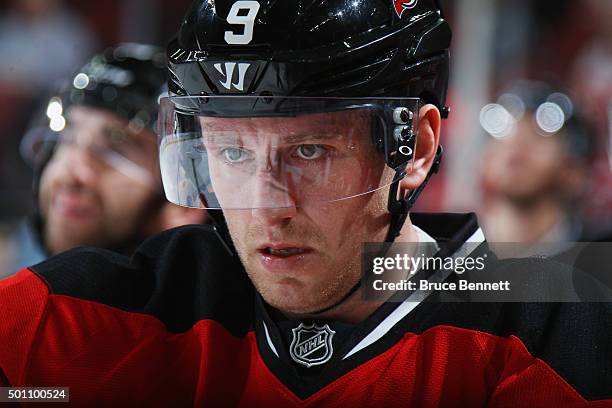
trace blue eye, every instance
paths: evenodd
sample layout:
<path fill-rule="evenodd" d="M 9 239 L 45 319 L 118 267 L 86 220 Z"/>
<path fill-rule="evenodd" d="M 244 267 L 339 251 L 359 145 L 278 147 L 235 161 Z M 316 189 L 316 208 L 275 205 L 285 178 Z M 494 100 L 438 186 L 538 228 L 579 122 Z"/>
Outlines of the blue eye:
<path fill-rule="evenodd" d="M 309 160 L 314 160 L 319 158 L 327 152 L 327 148 L 325 146 L 317 144 L 304 144 L 299 146 L 295 149 L 295 153 L 300 159 Z"/>
<path fill-rule="evenodd" d="M 224 148 L 222 152 L 224 159 L 230 163 L 240 163 L 245 161 L 249 159 L 249 156 L 246 150 L 239 148 Z"/>

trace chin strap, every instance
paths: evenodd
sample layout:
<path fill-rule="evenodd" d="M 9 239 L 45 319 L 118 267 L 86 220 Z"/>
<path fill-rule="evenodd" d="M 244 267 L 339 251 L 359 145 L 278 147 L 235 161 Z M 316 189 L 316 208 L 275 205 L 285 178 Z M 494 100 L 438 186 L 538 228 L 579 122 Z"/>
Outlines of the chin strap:
<path fill-rule="evenodd" d="M 391 245 L 400 234 L 400 232 L 408 216 L 410 210 L 429 181 L 432 175 L 436 174 L 439 170 L 443 154 L 443 148 L 439 146 L 431 168 L 422 184 L 409 194 L 398 199 L 399 182 L 406 174 L 404 169 L 396 171 L 396 182 L 392 184 L 389 192 L 388 203 L 388 209 L 391 214 L 390 226 L 380 256 L 385 256 Z M 357 283 L 338 301 L 332 305 L 310 314 L 322 314 L 337 307 L 343 303 L 361 287 L 363 279 L 359 279 Z"/>
<path fill-rule="evenodd" d="M 395 179 L 399 180 L 392 184 L 389 192 L 388 203 L 388 209 L 391 215 L 390 226 L 385 241 L 387 243 L 392 243 L 398 237 L 410 211 L 431 177 L 438 172 L 441 162 L 443 154 L 443 148 L 439 146 L 433 163 L 423 183 L 409 194 L 398 198 L 399 182 L 406 174 L 404 169 L 396 171 Z"/>
<path fill-rule="evenodd" d="M 343 303 L 351 296 L 361 287 L 362 283 L 362 279 L 359 279 L 355 285 L 350 289 L 348 293 L 343 296 L 340 300 L 333 304 L 332 305 L 320 310 L 313 312 L 312 312 L 308 314 L 313 314 L 315 315 L 324 313 L 337 307 Z"/>
<path fill-rule="evenodd" d="M 236 252 L 232 243 L 228 228 L 225 219 L 221 210 L 211 210 L 207 210 L 209 218 L 212 222 L 213 228 L 216 235 L 224 248 L 231 257 L 235 256 Z M 203 194 L 200 194 L 200 198 L 204 204 L 205 203 Z"/>

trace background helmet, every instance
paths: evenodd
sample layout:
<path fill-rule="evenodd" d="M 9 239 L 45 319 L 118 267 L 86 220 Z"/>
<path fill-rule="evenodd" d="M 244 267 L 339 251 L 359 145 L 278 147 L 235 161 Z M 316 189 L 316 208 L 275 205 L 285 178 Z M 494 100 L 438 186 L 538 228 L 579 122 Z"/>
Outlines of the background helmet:
<path fill-rule="evenodd" d="M 42 112 L 33 122 L 34 124 L 23 139 L 21 149 L 22 157 L 40 173 L 52 154 L 56 134 L 65 126 L 64 112 L 72 106 L 84 106 L 106 110 L 129 121 L 137 128 L 149 128 L 154 130 L 157 118 L 159 96 L 166 89 L 165 56 L 162 49 L 154 46 L 132 43 L 124 43 L 106 50 L 102 53 L 94 56 L 67 81 L 47 101 Z"/>

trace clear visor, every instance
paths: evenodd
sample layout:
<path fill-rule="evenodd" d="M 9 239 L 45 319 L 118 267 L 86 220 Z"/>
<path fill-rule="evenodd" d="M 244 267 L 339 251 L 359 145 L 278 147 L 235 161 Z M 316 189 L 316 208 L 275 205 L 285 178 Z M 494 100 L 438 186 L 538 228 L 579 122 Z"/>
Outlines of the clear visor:
<path fill-rule="evenodd" d="M 411 166 L 414 146 L 397 145 L 398 138 L 416 137 L 419 100 L 414 98 L 392 99 L 369 99 L 258 97 L 171 97 L 160 100 L 159 135 L 160 163 L 163 183 L 167 199 L 174 204 L 193 208 L 216 209 L 246 209 L 299 207 L 329 203 L 368 194 L 387 187 L 403 176 L 391 163 L 396 163 L 397 155 L 405 154 L 409 159 L 401 163 L 404 168 Z"/>
<path fill-rule="evenodd" d="M 150 134 L 141 134 L 135 135 L 119 130 L 111 132 L 107 135 L 77 130 L 67 127 L 58 132 L 53 131 L 44 127 L 38 127 L 30 130 L 21 141 L 20 148 L 21 154 L 25 161 L 33 166 L 39 166 L 52 149 L 53 156 L 60 155 L 72 149 L 80 149 L 89 154 L 89 160 L 100 162 L 135 181 L 152 188 L 158 189 L 159 181 L 152 169 L 150 155 L 156 151 L 155 140 Z"/>

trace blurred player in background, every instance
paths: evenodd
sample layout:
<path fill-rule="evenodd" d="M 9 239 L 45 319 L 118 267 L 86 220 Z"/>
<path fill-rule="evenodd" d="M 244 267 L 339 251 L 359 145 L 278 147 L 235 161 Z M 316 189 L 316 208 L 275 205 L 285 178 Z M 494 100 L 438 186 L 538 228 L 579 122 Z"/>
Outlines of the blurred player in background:
<path fill-rule="evenodd" d="M 72 79 L 59 94 L 51 98 L 42 115 L 44 119 L 27 134 L 22 144 L 22 153 L 35 170 L 34 193 L 37 211 L 30 221 L 20 224 L 13 243 L 13 263 L 0 274 L 9 274 L 40 261 L 47 257 L 78 246 L 97 246 L 128 254 L 147 236 L 175 226 L 204 222 L 205 211 L 185 209 L 169 203 L 164 199 L 159 172 L 155 127 L 157 116 L 158 99 L 165 87 L 164 54 L 159 48 L 138 44 L 122 44 L 92 58 Z"/>
<path fill-rule="evenodd" d="M 594 152 L 594 138 L 593 131 L 566 94 L 543 82 L 529 81 L 515 81 L 503 92 L 496 103 L 488 105 L 482 110 L 481 123 L 485 130 L 494 138 L 483 155 L 483 167 L 481 175 L 483 188 L 483 207 L 480 213 L 488 239 L 493 242 L 568 242 L 578 240 L 583 233 L 579 215 L 581 194 L 589 187 L 589 168 Z"/>

